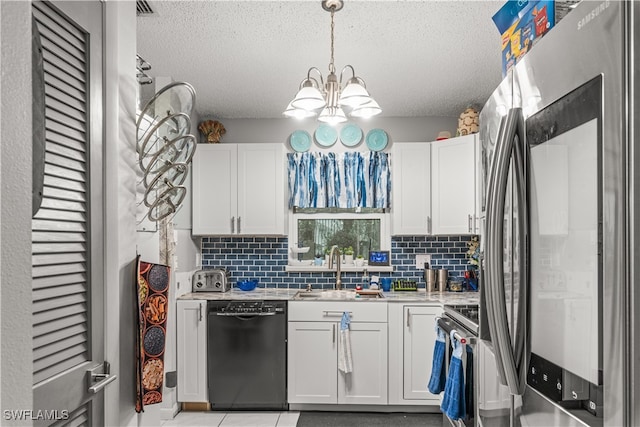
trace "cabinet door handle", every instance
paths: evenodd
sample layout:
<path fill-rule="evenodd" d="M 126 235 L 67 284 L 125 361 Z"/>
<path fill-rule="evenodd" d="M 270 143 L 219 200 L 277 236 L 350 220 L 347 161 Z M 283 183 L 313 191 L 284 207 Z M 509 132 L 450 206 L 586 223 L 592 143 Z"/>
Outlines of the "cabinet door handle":
<path fill-rule="evenodd" d="M 235 233 L 235 217 L 231 217 L 231 232 L 232 234 Z"/>
<path fill-rule="evenodd" d="M 410 318 L 411 316 L 410 309 L 407 309 L 407 328 L 411 327 L 410 326 Z"/>
<path fill-rule="evenodd" d="M 238 220 L 238 234 L 242 233 L 241 232 L 241 218 L 239 215 Z"/>
<path fill-rule="evenodd" d="M 336 335 L 336 324 L 333 324 L 332 327 L 332 343 L 335 343 Z"/>
<path fill-rule="evenodd" d="M 199 304 L 199 321 L 200 323 L 203 319 L 202 308 L 203 304 Z"/>
<path fill-rule="evenodd" d="M 473 231 L 473 217 L 470 213 L 468 216 L 468 227 L 469 233 L 472 233 Z"/>
<path fill-rule="evenodd" d="M 430 234 L 432 233 L 431 218 L 430 216 L 427 216 L 427 233 Z"/>

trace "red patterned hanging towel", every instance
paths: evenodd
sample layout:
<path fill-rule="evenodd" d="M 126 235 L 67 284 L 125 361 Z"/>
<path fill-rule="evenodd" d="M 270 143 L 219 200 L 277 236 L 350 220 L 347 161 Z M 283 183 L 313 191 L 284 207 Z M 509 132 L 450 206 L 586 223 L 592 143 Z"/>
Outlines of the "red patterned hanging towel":
<path fill-rule="evenodd" d="M 162 392 L 164 376 L 164 356 L 166 337 L 166 328 L 168 304 L 168 294 L 170 279 L 170 267 L 141 261 L 138 255 L 137 260 L 136 279 L 138 316 L 137 318 L 138 328 L 136 352 L 136 386 L 137 390 L 136 407 L 136 412 L 142 412 L 145 405 L 153 404 L 162 402 Z"/>

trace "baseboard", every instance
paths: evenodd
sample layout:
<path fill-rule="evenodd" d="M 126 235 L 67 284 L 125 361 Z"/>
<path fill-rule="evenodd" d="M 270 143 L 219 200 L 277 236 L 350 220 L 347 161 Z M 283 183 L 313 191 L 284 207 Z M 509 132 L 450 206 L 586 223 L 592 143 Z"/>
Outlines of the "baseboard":
<path fill-rule="evenodd" d="M 383 413 L 388 412 L 423 413 L 441 413 L 439 406 L 431 405 L 414 406 L 404 405 L 365 405 L 343 404 L 293 404 L 289 403 L 289 411 L 325 411 L 348 412 L 379 412 Z"/>
<path fill-rule="evenodd" d="M 185 411 L 209 411 L 211 410 L 211 406 L 209 402 L 182 402 L 182 410 Z"/>
<path fill-rule="evenodd" d="M 174 402 L 174 403 L 171 408 L 161 408 L 160 411 L 160 419 L 163 420 L 171 420 L 175 418 L 175 417 L 178 413 L 180 408 L 179 407 L 177 402 Z"/>

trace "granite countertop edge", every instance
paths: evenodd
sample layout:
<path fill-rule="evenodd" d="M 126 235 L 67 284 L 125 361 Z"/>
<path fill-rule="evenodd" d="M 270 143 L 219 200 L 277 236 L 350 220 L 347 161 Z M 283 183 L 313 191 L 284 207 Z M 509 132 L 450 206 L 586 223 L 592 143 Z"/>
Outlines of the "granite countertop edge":
<path fill-rule="evenodd" d="M 386 302 L 390 303 L 399 302 L 414 302 L 461 305 L 466 304 L 477 304 L 479 300 L 479 292 L 434 292 L 428 293 L 424 290 L 412 291 L 399 291 L 383 292 L 384 298 L 377 299 L 359 298 L 324 298 L 320 297 L 307 300 L 293 299 L 300 289 L 259 288 L 252 291 L 243 291 L 234 288 L 226 292 L 211 292 L 189 293 L 177 297 L 178 300 L 283 300 L 299 302 L 324 301 L 369 302 L 373 303 Z"/>

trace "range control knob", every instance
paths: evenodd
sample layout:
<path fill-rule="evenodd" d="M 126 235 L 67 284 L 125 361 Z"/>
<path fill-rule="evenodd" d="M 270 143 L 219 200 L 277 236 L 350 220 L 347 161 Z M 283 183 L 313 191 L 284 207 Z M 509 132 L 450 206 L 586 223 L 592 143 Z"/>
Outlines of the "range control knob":
<path fill-rule="evenodd" d="M 197 282 L 196 285 L 197 288 L 202 288 L 204 286 L 202 282 Z"/>
<path fill-rule="evenodd" d="M 216 289 L 220 289 L 222 286 L 221 282 L 217 281 L 214 286 L 215 286 Z"/>

